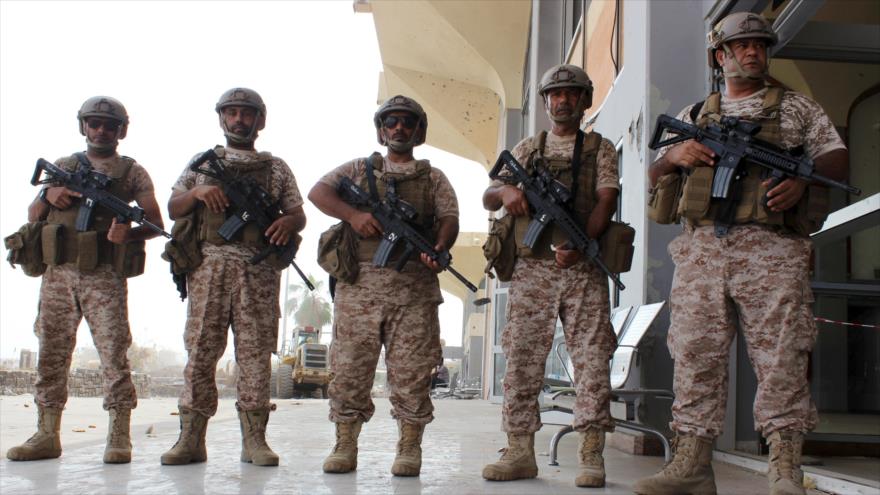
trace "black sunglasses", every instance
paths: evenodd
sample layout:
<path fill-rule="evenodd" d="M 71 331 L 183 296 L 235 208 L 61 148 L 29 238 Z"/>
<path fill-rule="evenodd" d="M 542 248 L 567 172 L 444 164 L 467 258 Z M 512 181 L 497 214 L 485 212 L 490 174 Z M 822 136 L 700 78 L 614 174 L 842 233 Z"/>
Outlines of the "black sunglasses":
<path fill-rule="evenodd" d="M 398 123 L 402 124 L 404 128 L 409 129 L 414 129 L 418 124 L 418 119 L 413 116 L 389 116 L 384 118 L 383 122 L 384 128 L 392 129 L 396 127 Z"/>
<path fill-rule="evenodd" d="M 120 122 L 91 119 L 90 118 L 87 122 L 88 127 L 93 130 L 98 129 L 103 126 L 106 130 L 110 131 L 114 131 L 118 130 L 120 126 Z"/>

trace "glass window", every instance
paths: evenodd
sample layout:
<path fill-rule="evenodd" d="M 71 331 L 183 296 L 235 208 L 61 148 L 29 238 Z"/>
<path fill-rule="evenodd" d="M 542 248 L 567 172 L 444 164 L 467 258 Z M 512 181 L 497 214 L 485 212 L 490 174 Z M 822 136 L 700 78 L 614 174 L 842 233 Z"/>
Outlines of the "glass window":
<path fill-rule="evenodd" d="M 503 329 L 507 322 L 507 298 L 508 296 L 506 290 L 502 293 L 497 293 L 494 306 L 495 314 L 495 332 L 494 345 L 501 345 L 501 337 Z"/>
<path fill-rule="evenodd" d="M 503 353 L 496 353 L 494 356 L 494 360 L 493 395 L 498 396 L 503 396 L 503 381 L 506 370 L 506 359 Z"/>

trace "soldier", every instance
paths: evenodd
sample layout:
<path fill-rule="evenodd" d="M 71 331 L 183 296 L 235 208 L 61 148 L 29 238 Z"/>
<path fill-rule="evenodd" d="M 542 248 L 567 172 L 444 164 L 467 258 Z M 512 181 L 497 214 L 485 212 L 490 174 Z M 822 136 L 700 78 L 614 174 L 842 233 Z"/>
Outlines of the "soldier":
<path fill-rule="evenodd" d="M 600 487 L 605 483 L 603 452 L 606 432 L 611 430 L 609 360 L 616 347 L 616 338 L 611 327 L 607 278 L 597 266 L 566 244 L 567 239 L 560 230 L 545 234 L 530 252 L 522 247 L 522 238 L 530 219 L 528 202 L 522 189 L 495 180 L 483 194 L 483 205 L 492 212 L 502 207 L 515 218 L 516 244 L 520 246 L 509 289 L 508 322 L 503 331 L 502 344 L 507 361 L 504 385 L 502 428 L 508 434 L 508 448 L 499 462 L 484 466 L 483 477 L 489 480 L 502 481 L 537 477 L 533 434 L 541 428 L 537 398 L 542 386 L 546 359 L 552 344 L 558 315 L 562 322 L 568 351 L 575 369 L 574 379 L 577 392 L 573 428 L 580 433 L 579 461 L 581 470 L 575 481 L 577 486 Z M 579 127 L 585 110 L 592 105 L 593 83 L 581 68 L 571 65 L 558 65 L 548 70 L 542 77 L 539 88 L 552 129 L 522 140 L 511 152 L 528 170 L 545 167 L 573 192 L 574 211 L 583 220 L 589 238 L 598 239 L 607 228 L 615 210 L 618 191 L 617 153 L 612 143 L 595 132 L 584 133 Z"/>
<path fill-rule="evenodd" d="M 157 235 L 153 230 L 117 222 L 113 213 L 100 206 L 95 209 L 91 230 L 78 232 L 76 228 L 77 213 L 82 202 L 80 194 L 64 187 L 50 185 L 43 188 L 28 209 L 29 222 L 45 221 L 42 257 L 47 266 L 41 282 L 39 309 L 34 330 L 39 340 L 39 355 L 35 396 L 39 416 L 37 433 L 22 445 L 11 448 L 7 453 L 8 459 L 21 461 L 60 457 L 61 453 L 60 432 L 61 413 L 68 396 L 67 381 L 79 323 L 85 316 L 100 358 L 104 385 L 104 409 L 109 411 L 109 429 L 103 461 L 107 463 L 129 463 L 131 459 L 130 416 L 137 403 L 127 352 L 131 342 L 127 310 L 127 278 L 143 273 L 144 241 Z M 56 165 L 72 172 L 91 161 L 92 170 L 112 177 L 108 191 L 126 202 L 135 201 L 145 212 L 146 219 L 161 228 L 163 224 L 150 176 L 134 159 L 117 154 L 118 141 L 126 137 L 129 121 L 126 110 L 118 100 L 103 95 L 86 99 L 78 113 L 79 130 L 86 137 L 87 151 L 57 160 Z M 48 242 L 49 233 L 54 233 L 55 242 Z"/>
<path fill-rule="evenodd" d="M 233 241 L 226 242 L 216 231 L 226 219 L 230 202 L 216 180 L 186 168 L 174 186 L 168 206 L 170 217 L 183 225 L 190 221 L 197 233 L 192 236 L 202 259 L 198 267 L 191 267 L 186 279 L 190 291 L 184 340 L 189 359 L 184 371 L 185 384 L 179 400 L 181 430 L 178 442 L 160 458 L 162 464 L 175 465 L 206 461 L 205 435 L 208 419 L 215 414 L 218 402 L 215 374 L 217 362 L 225 351 L 228 327 L 232 326 L 236 359 L 239 371 L 237 384 L 238 400 L 236 404 L 242 432 L 242 461 L 264 466 L 278 466 L 279 458 L 266 443 L 265 434 L 269 413 L 275 407 L 270 401 L 271 354 L 277 343 L 279 306 L 280 266 L 274 266 L 266 260 L 257 264 L 249 264 L 249 259 L 270 244 L 281 246 L 300 240 L 297 233 L 304 228 L 306 221 L 302 206 L 303 202 L 292 171 L 283 160 L 266 152 L 256 152 L 254 142 L 265 125 L 266 107 L 258 93 L 248 88 L 234 88 L 223 93 L 215 107 L 227 144 L 214 150 L 232 173 L 253 179 L 277 200 L 283 213 L 264 233 L 252 223 L 246 225 Z M 177 239 L 178 222 L 173 233 Z"/>
<path fill-rule="evenodd" d="M 357 439 L 363 423 L 369 421 L 375 410 L 370 394 L 378 358 L 383 345 L 391 392 L 392 416 L 398 420 L 400 438 L 391 472 L 397 476 L 418 476 L 421 465 L 421 441 L 425 425 L 433 420 L 433 407 L 429 396 L 432 370 L 442 355 L 439 336 L 438 306 L 442 301 L 437 274 L 441 268 L 426 256 L 408 261 L 400 272 L 391 267 L 378 268 L 370 262 L 379 243 L 383 227 L 368 211 L 353 207 L 340 198 L 336 189 L 342 177 L 347 177 L 366 191 L 375 189 L 374 196 L 384 200 L 388 188 L 394 188 L 401 199 L 411 204 L 419 214 L 416 218 L 427 237 L 435 239 L 435 250 L 446 250 L 453 245 L 459 230 L 457 198 L 446 176 L 427 161 L 414 159 L 413 148 L 426 141 L 427 115 L 416 101 L 404 96 L 394 96 L 382 104 L 373 116 L 378 142 L 389 149 L 384 159 L 379 153 L 347 162 L 324 176 L 310 191 L 309 198 L 322 212 L 344 221 L 341 227 L 360 237 L 352 247 L 358 275 L 354 281 L 339 280 L 336 286 L 331 359 L 334 377 L 329 386 L 330 419 L 336 426 L 336 444 L 324 463 L 323 470 L 329 473 L 346 473 L 357 467 Z"/>
<path fill-rule="evenodd" d="M 672 429 L 677 435 L 675 457 L 660 473 L 635 483 L 635 492 L 643 494 L 716 493 L 711 461 L 713 439 L 721 433 L 727 390 L 728 352 L 739 322 L 758 381 L 754 405 L 755 427 L 771 445 L 768 476 L 771 494 L 804 494 L 800 461 L 804 434 L 817 426 L 817 413 L 810 396 L 807 374 L 808 358 L 817 333 L 810 307 L 812 300 L 809 280 L 810 232 L 817 230 L 827 212 L 819 205 L 828 190 L 799 179 L 787 179 L 778 184 L 763 177 L 758 165 L 749 165 L 741 189 L 733 221 L 725 221 L 708 198 L 717 156 L 707 147 L 691 140 L 663 149 L 649 169 L 653 195 L 664 194 L 685 180 L 680 205 L 658 215 L 684 216 L 684 232 L 668 245 L 675 268 L 670 297 L 671 321 L 667 343 L 674 361 Z M 778 39 L 767 20 L 756 14 L 741 11 L 721 19 L 708 35 L 709 66 L 723 70 L 725 90 L 683 110 L 677 118 L 703 127 L 725 116 L 740 117 L 763 125 L 757 137 L 789 150 L 800 148 L 815 161 L 816 172 L 838 181 L 848 177 L 848 153 L 823 108 L 802 94 L 766 83 L 769 49 Z"/>

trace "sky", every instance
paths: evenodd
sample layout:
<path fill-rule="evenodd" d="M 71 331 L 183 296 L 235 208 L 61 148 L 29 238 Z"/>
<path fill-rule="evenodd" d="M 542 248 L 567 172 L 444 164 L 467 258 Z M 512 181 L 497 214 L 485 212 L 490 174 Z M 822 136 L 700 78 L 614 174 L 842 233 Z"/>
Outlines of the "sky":
<path fill-rule="evenodd" d="M 224 141 L 214 106 L 221 93 L 234 86 L 257 89 L 267 105 L 267 124 L 255 145 L 284 159 L 292 168 L 303 196 L 325 172 L 349 160 L 379 150 L 371 118 L 377 107 L 377 89 L 382 66 L 371 14 L 354 14 L 351 1 L 311 2 L 158 1 L 138 2 L 34 2 L 2 0 L 0 6 L 0 235 L 10 235 L 26 222 L 27 207 L 38 191 L 29 182 L 37 157 L 52 160 L 85 149 L 85 138 L 79 134 L 76 113 L 84 100 L 95 95 L 111 95 L 125 104 L 131 120 L 127 136 L 120 144 L 119 153 L 135 158 L 151 175 L 167 229 L 172 227 L 165 208 L 174 182 L 192 156 Z M 129 280 L 129 319 L 135 343 L 183 352 L 182 336 L 187 306 L 179 299 L 161 255 L 164 239 L 148 241 L 146 274 Z M 16 358 L 22 348 L 38 349 L 33 327 L 38 305 L 40 278 L 31 278 L 3 263 L 0 269 L 0 358 Z M 426 145 L 416 148 L 416 158 L 427 158 L 450 178 L 459 198 L 461 231 L 484 231 L 486 214 L 479 200 L 488 178 L 480 165 Z M 327 278 L 315 261 L 318 235 L 337 220 L 324 216 L 306 200 L 307 225 L 296 263 L 307 273 Z M 441 308 L 441 336 L 449 346 L 461 344 L 462 304 L 446 293 Z M 92 346 L 87 324 L 82 323 L 77 334 L 77 346 Z M 299 279 L 293 271 L 291 283 Z"/>

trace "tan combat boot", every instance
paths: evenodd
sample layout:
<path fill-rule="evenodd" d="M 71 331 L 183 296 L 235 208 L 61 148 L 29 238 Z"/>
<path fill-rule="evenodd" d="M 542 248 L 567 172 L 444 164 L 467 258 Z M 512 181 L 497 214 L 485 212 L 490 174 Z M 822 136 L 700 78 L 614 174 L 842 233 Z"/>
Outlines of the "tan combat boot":
<path fill-rule="evenodd" d="M 579 466 L 581 470 L 575 481 L 576 486 L 581 487 L 603 487 L 605 484 L 605 478 L 604 459 L 602 454 L 605 444 L 605 431 L 597 427 L 591 427 L 580 433 L 579 458 Z"/>
<path fill-rule="evenodd" d="M 676 446 L 673 460 L 658 473 L 650 477 L 637 481 L 633 488 L 634 493 L 644 495 L 715 495 L 717 492 L 714 479 L 714 474 L 711 466 L 712 452 L 712 440 L 691 435 L 680 435 L 675 440 Z"/>
<path fill-rule="evenodd" d="M 109 410 L 109 424 L 107 442 L 103 459 L 103 462 L 108 464 L 127 463 L 131 463 L 131 453 L 132 447 L 130 439 L 130 421 L 131 409 L 127 408 L 114 408 Z"/>
<path fill-rule="evenodd" d="M 538 473 L 534 450 L 534 433 L 518 434 L 508 433 L 508 447 L 504 449 L 504 453 L 498 462 L 486 465 L 483 470 L 482 475 L 485 479 L 495 481 L 506 481 L 536 477 Z"/>
<path fill-rule="evenodd" d="M 417 476 L 420 474 L 421 460 L 421 443 L 425 425 L 409 423 L 398 421 L 399 431 L 399 441 L 397 447 L 397 454 L 394 460 L 391 470 L 392 474 L 396 476 Z"/>
<path fill-rule="evenodd" d="M 267 425 L 269 417 L 270 408 L 268 408 L 246 411 L 239 410 L 238 414 L 240 422 L 242 435 L 242 444 L 241 461 L 252 463 L 258 466 L 278 466 L 279 462 L 279 456 L 273 452 L 266 442 L 265 435 Z"/>
<path fill-rule="evenodd" d="M 323 466 L 323 471 L 327 473 L 347 473 L 357 468 L 357 459 L 358 449 L 357 445 L 358 437 L 363 423 L 361 420 L 349 423 L 336 423 L 336 442 L 331 453 L 325 460 Z"/>
<path fill-rule="evenodd" d="M 201 462 L 205 462 L 207 458 L 205 442 L 207 424 L 209 417 L 184 407 L 179 407 L 179 412 L 181 432 L 177 443 L 168 451 L 161 456 L 161 465 L 180 465 Z"/>
<path fill-rule="evenodd" d="M 794 431 L 775 431 L 767 438 L 770 448 L 768 476 L 770 495 L 802 495 L 806 493 L 803 485 L 803 473 L 800 468 L 801 464 L 801 454 L 804 438 L 802 433 Z"/>
<path fill-rule="evenodd" d="M 37 405 L 38 413 L 38 419 L 37 432 L 29 439 L 21 445 L 13 447 L 7 451 L 7 458 L 14 461 L 25 461 L 54 458 L 59 457 L 62 452 L 60 440 L 60 428 L 62 409 L 41 406 Z"/>

